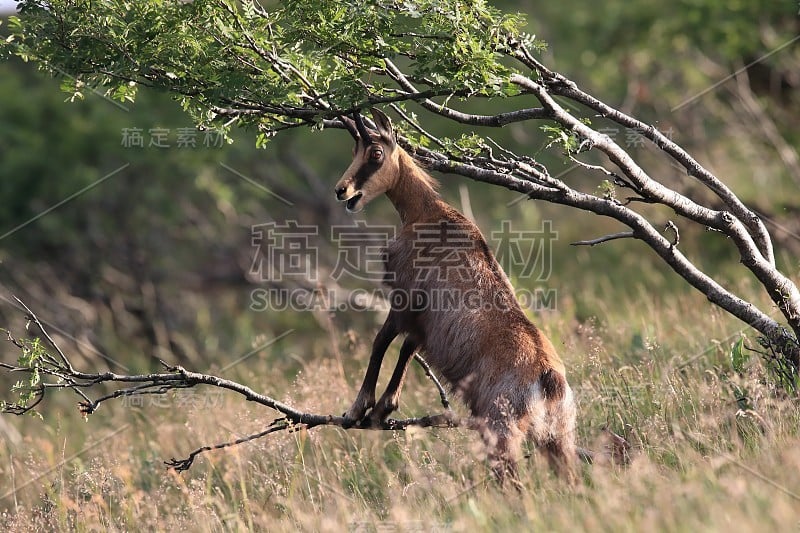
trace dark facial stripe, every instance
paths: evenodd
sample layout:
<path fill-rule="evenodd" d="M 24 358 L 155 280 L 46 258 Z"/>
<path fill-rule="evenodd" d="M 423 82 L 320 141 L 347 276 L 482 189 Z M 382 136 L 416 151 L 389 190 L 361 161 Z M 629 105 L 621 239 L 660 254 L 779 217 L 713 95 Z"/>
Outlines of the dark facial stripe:
<path fill-rule="evenodd" d="M 355 174 L 354 179 L 354 187 L 356 191 L 360 190 L 371 176 L 377 172 L 381 165 L 381 163 L 375 163 L 370 161 L 361 165 Z"/>

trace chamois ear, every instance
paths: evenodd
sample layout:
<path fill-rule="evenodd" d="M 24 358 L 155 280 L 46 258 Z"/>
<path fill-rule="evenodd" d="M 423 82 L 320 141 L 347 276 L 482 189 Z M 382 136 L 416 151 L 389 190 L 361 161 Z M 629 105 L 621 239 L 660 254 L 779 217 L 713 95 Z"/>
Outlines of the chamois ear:
<path fill-rule="evenodd" d="M 391 122 L 388 116 L 377 108 L 371 108 L 370 110 L 373 120 L 377 127 L 378 132 L 383 140 L 391 146 L 395 146 L 396 141 Z"/>

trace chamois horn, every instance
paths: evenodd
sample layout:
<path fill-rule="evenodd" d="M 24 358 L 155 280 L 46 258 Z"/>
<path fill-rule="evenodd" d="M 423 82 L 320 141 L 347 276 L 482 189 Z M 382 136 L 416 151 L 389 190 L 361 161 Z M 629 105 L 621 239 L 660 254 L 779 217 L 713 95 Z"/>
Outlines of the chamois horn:
<path fill-rule="evenodd" d="M 369 143 L 371 138 L 369 133 L 363 121 L 362 117 L 358 111 L 354 111 L 353 115 L 358 132 L 364 142 L 365 143 Z"/>
<path fill-rule="evenodd" d="M 342 122 L 353 138 L 357 141 L 359 137 L 357 127 L 354 121 L 349 117 L 342 115 L 337 118 Z"/>

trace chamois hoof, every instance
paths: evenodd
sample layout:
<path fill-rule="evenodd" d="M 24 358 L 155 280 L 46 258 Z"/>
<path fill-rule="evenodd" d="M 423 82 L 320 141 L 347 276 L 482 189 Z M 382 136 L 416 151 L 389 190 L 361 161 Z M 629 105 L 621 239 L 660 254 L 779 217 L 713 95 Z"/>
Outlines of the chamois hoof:
<path fill-rule="evenodd" d="M 347 429 L 355 427 L 360 428 L 368 428 L 373 426 L 371 414 L 367 413 L 362 416 L 358 418 L 354 418 L 348 415 L 349 411 L 341 415 L 345 419 L 342 425 L 343 429 Z"/>
<path fill-rule="evenodd" d="M 371 426 L 380 426 L 384 424 L 387 420 L 390 414 L 396 410 L 396 407 L 389 406 L 380 404 L 371 410 L 367 418 L 369 421 Z"/>
<path fill-rule="evenodd" d="M 349 429 L 355 427 L 365 427 L 364 423 L 367 419 L 366 415 L 360 418 L 353 418 L 348 416 L 348 413 L 343 413 L 342 416 L 345 419 L 341 426 L 345 429 Z"/>
<path fill-rule="evenodd" d="M 342 416 L 344 420 L 341 426 L 344 429 L 349 429 L 355 426 L 359 421 L 354 419 L 351 419 L 347 417 L 347 413 L 343 413 Z"/>

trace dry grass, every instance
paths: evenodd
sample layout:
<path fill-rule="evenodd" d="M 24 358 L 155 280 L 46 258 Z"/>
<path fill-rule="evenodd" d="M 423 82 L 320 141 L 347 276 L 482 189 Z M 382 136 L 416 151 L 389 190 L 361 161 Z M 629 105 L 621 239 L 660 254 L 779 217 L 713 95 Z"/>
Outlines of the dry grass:
<path fill-rule="evenodd" d="M 789 530 L 798 528 L 800 498 L 800 418 L 797 401 L 785 398 L 765 384 L 761 363 L 754 361 L 744 376 L 734 375 L 727 356 L 740 325 L 690 294 L 669 302 L 620 304 L 609 310 L 603 324 L 577 323 L 560 317 L 574 316 L 567 301 L 557 315 L 542 316 L 537 320 L 561 348 L 579 401 L 579 441 L 588 447 L 601 448 L 605 427 L 624 435 L 634 445 L 632 465 L 625 467 L 602 464 L 585 467 L 582 484 L 572 490 L 553 477 L 535 454 L 523 467 L 524 493 L 501 489 L 490 480 L 479 441 L 466 430 L 413 430 L 403 433 L 344 431 L 333 427 L 273 437 L 230 450 L 206 454 L 184 475 L 165 470 L 161 460 L 184 455 L 197 445 L 221 441 L 263 428 L 271 413 L 245 405 L 233 396 L 197 392 L 145 407 L 109 406 L 83 423 L 74 411 L 57 403 L 42 422 L 32 418 L 7 420 L 24 435 L 18 443 L 9 436 L 0 441 L 1 529 L 5 531 L 56 530 L 311 530 L 400 531 L 516 529 L 639 531 Z M 281 350 L 242 363 L 231 376 L 310 410 L 340 412 L 352 398 L 368 354 L 362 340 L 354 357 L 345 360 L 346 380 L 324 346 L 298 347 L 304 357 L 287 358 Z M 409 380 L 400 411 L 408 416 L 437 409 L 436 393 L 418 369 Z M 748 392 L 748 404 L 736 400 L 733 384 Z"/>

